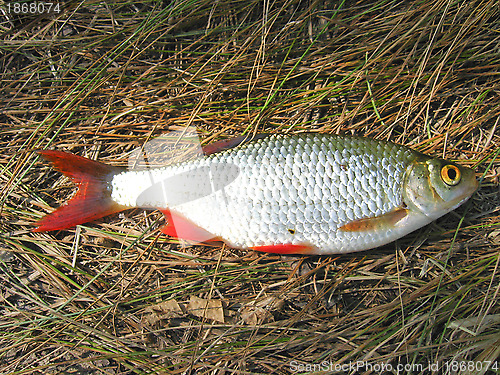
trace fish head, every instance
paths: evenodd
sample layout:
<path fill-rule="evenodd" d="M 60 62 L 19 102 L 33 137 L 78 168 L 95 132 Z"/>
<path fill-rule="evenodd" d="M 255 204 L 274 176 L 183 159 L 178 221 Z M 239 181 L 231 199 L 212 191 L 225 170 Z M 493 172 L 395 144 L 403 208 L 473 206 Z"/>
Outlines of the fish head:
<path fill-rule="evenodd" d="M 429 158 L 423 155 L 419 155 L 410 165 L 406 171 L 403 186 L 403 200 L 410 210 L 423 214 L 431 220 L 434 220 L 453 210 L 468 200 L 478 187 L 478 182 L 472 169 L 464 167 L 452 162 L 436 158 Z"/>

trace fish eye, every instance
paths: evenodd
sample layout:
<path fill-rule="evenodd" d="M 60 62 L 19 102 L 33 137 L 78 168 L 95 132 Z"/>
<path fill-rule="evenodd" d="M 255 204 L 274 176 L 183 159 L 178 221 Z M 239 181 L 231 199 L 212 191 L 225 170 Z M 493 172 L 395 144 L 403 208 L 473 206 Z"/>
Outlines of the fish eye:
<path fill-rule="evenodd" d="M 461 174 L 459 169 L 458 167 L 454 165 L 449 164 L 444 166 L 443 166 L 441 170 L 441 177 L 442 179 L 447 185 L 452 186 L 456 185 L 460 182 L 461 178 Z"/>

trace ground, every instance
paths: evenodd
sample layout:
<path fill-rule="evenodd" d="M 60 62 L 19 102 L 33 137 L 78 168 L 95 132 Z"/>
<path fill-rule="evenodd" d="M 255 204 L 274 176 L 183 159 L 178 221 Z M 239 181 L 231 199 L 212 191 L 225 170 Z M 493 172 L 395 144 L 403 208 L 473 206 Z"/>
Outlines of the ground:
<path fill-rule="evenodd" d="M 498 373 L 500 310 L 498 301 L 500 248 L 499 192 L 500 38 L 500 10 L 496 1 L 421 2 L 415 1 L 180 1 L 58 1 L 59 8 L 23 8 L 22 2 L 1 2 L 0 141 L 4 151 L 0 157 L 2 209 L 0 239 L 0 367 L 2 373 L 46 373 L 128 374 L 137 373 L 221 374 L 302 373 Z M 157 136 L 195 126 L 204 144 L 242 134 L 317 132 L 388 139 L 433 156 L 446 158 L 474 168 L 481 187 L 468 203 L 434 223 L 382 248 L 338 257 L 283 256 L 231 249 L 225 246 L 187 246 L 159 232 L 164 218 L 156 211 L 131 210 L 65 231 L 31 233 L 35 222 L 68 199 L 77 188 L 36 155 L 35 149 L 60 149 L 117 166 L 127 166 L 131 152 Z"/>

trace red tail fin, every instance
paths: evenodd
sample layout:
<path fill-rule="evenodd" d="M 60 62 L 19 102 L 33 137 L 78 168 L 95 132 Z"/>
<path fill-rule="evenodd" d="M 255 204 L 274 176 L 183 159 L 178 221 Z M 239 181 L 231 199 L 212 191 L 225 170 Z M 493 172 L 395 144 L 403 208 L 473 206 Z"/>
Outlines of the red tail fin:
<path fill-rule="evenodd" d="M 111 198 L 111 193 L 108 188 L 108 184 L 111 180 L 113 174 L 119 173 L 121 169 L 65 152 L 57 151 L 44 150 L 39 152 L 42 156 L 51 162 L 57 170 L 72 178 L 79 186 L 79 190 L 75 196 L 65 204 L 43 218 L 37 224 L 38 226 L 32 231 L 37 232 L 66 229 L 76 225 L 91 221 L 116 212 L 122 211 L 127 208 L 115 203 Z"/>

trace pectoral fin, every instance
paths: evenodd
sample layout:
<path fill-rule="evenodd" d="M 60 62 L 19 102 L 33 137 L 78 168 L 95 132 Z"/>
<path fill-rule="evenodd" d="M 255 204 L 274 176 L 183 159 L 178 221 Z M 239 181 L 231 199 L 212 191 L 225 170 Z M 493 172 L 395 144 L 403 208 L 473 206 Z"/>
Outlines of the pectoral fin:
<path fill-rule="evenodd" d="M 378 229 L 389 228 L 395 226 L 397 222 L 398 222 L 408 215 L 409 210 L 401 207 L 394 210 L 385 214 L 380 215 L 375 217 L 357 219 L 343 225 L 338 229 L 346 232 L 360 232 L 373 231 Z"/>

